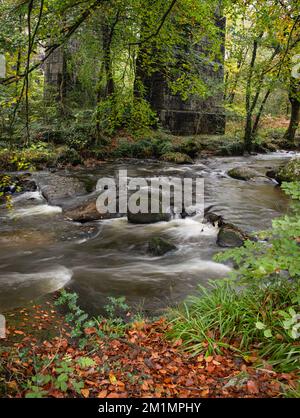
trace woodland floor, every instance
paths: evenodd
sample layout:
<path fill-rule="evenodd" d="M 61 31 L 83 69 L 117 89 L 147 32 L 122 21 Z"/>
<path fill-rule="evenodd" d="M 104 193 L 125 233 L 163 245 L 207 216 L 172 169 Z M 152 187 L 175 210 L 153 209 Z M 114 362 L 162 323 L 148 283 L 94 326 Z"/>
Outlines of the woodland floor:
<path fill-rule="evenodd" d="M 39 304 L 32 304 L 26 308 L 14 310 L 6 315 L 7 327 L 7 338 L 0 341 L 0 396 L 17 398 L 26 396 L 31 390 L 29 382 L 36 375 L 51 376 L 57 379 L 62 372 L 58 369 L 59 361 L 67 363 L 70 367 L 65 378 L 66 386 L 62 391 L 52 381 L 39 384 L 44 397 L 124 398 L 128 397 L 143 398 L 159 397 L 164 398 L 216 398 L 220 397 L 247 398 L 251 397 L 266 398 L 282 397 L 284 389 L 296 387 L 297 376 L 293 373 L 277 373 L 267 364 L 259 368 L 255 367 L 256 358 L 255 351 L 245 359 L 233 352 L 224 350 L 223 355 L 192 357 L 181 350 L 181 341 L 167 341 L 166 334 L 168 327 L 166 320 L 162 319 L 152 323 L 138 322 L 129 327 L 122 338 L 98 338 L 95 327 L 84 330 L 92 342 L 85 350 L 79 349 L 76 340 L 70 337 L 70 328 L 65 322 L 63 316 L 54 305 L 52 300 L 46 300 Z M 89 358 L 94 365 L 84 366 L 77 361 L 83 358 Z M 73 379 L 82 382 L 80 389 L 75 390 L 72 384 Z M 38 370 L 37 364 L 42 362 L 46 365 Z"/>

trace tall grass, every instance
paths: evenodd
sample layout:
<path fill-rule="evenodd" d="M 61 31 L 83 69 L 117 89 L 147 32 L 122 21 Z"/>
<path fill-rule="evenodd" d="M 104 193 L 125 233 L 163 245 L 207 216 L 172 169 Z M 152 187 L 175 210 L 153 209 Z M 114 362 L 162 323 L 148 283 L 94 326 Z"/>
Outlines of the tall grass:
<path fill-rule="evenodd" d="M 285 325 L 283 313 L 290 309 L 299 310 L 299 305 L 295 298 L 300 289 L 299 284 L 281 280 L 265 286 L 250 286 L 239 290 L 234 282 L 224 280 L 217 282 L 211 282 L 209 288 L 199 287 L 199 294 L 190 298 L 177 309 L 171 310 L 170 315 L 171 330 L 169 332 L 169 337 L 183 340 L 183 347 L 194 355 L 206 352 L 210 354 L 214 352 L 220 353 L 224 347 L 233 349 L 245 354 L 251 350 L 256 350 L 260 357 L 266 359 L 274 366 L 281 370 L 288 371 L 300 368 L 300 344 L 290 335 L 290 331 Z"/>

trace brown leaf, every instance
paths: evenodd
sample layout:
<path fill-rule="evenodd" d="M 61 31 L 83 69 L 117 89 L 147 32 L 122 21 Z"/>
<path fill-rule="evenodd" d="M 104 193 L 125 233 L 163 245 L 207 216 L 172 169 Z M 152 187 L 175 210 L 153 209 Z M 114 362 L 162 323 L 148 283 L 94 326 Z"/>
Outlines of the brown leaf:
<path fill-rule="evenodd" d="M 259 390 L 256 383 L 252 380 L 249 380 L 247 383 L 247 389 L 250 394 L 258 394 L 259 392 Z"/>
<path fill-rule="evenodd" d="M 100 392 L 97 396 L 97 398 L 106 398 L 107 397 L 108 391 L 106 390 L 104 390 Z"/>
<path fill-rule="evenodd" d="M 82 389 L 81 392 L 84 397 L 84 398 L 88 398 L 90 393 L 89 389 Z"/>
<path fill-rule="evenodd" d="M 15 330 L 14 333 L 18 335 L 25 335 L 25 333 L 24 332 L 19 330 Z"/>

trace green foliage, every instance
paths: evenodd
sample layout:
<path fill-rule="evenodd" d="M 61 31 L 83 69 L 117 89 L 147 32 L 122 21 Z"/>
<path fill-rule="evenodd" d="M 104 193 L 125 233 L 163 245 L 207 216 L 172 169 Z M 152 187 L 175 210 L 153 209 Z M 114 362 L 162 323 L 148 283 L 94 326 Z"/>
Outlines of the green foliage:
<path fill-rule="evenodd" d="M 51 362 L 43 361 L 35 364 L 36 374 L 22 384 L 26 392 L 25 398 L 43 398 L 49 393 L 41 388 L 47 386 L 53 388 L 52 387 L 62 392 L 67 393 L 70 388 L 74 389 L 79 395 L 84 387 L 84 383 L 77 374 L 75 367 L 75 363 L 72 367 L 72 361 L 66 357 L 65 359 L 61 360 L 55 357 Z M 79 357 L 76 362 L 82 371 L 95 366 L 95 362 L 91 359 L 87 357 Z M 48 369 L 50 365 L 55 372 L 50 375 Z"/>
<path fill-rule="evenodd" d="M 170 332 L 170 337 L 183 339 L 185 348 L 195 354 L 208 350 L 208 352 L 218 351 L 223 347 L 235 348 L 231 344 L 238 343 L 239 350 L 244 353 L 256 346 L 261 358 L 266 359 L 273 365 L 281 370 L 294 370 L 300 367 L 300 250 L 299 242 L 300 232 L 300 212 L 298 204 L 292 206 L 291 213 L 279 219 L 274 220 L 272 230 L 262 233 L 261 237 L 268 237 L 268 241 L 254 242 L 247 241 L 243 247 L 227 251 L 217 256 L 216 261 L 233 260 L 238 268 L 231 273 L 231 278 L 218 282 L 211 282 L 209 288 L 200 287 L 198 296 L 191 297 L 183 306 L 171 312 L 171 320 L 172 328 Z M 285 191 L 291 195 L 299 203 L 299 183 L 283 185 Z"/>
<path fill-rule="evenodd" d="M 87 343 L 84 332 L 84 328 L 90 326 L 90 322 L 87 322 L 88 316 L 77 304 L 78 299 L 78 295 L 75 293 L 69 293 L 62 289 L 59 299 L 55 302 L 56 306 L 67 305 L 69 312 L 66 316 L 66 321 L 70 324 L 72 328 L 71 335 L 72 338 L 79 338 L 79 346 L 84 348 Z"/>
<path fill-rule="evenodd" d="M 294 182 L 290 183 L 283 183 L 281 186 L 284 191 L 294 199 L 296 200 L 300 200 L 300 182 Z"/>
<path fill-rule="evenodd" d="M 219 352 L 223 347 L 237 350 L 232 343 L 238 343 L 240 353 L 246 353 L 252 349 L 253 344 L 259 343 L 259 355 L 281 370 L 294 370 L 300 366 L 299 329 L 299 315 L 295 314 L 288 324 L 284 318 L 289 315 L 291 310 L 300 312 L 300 306 L 297 298 L 300 294 L 299 284 L 285 282 L 277 280 L 265 287 L 255 285 L 239 291 L 234 283 L 227 281 L 211 283 L 209 289 L 200 287 L 198 296 L 192 297 L 179 309 L 171 312 L 171 323 L 172 327 L 169 336 L 176 339 L 182 339 L 185 348 L 195 355 L 204 351 L 208 353 Z"/>
<path fill-rule="evenodd" d="M 125 301 L 126 301 L 125 297 L 113 298 L 115 297 L 108 297 L 109 304 L 108 302 L 108 304 L 104 306 L 104 308 L 107 314 L 110 319 L 114 319 L 117 315 L 117 312 L 121 313 L 128 312 L 129 308 Z"/>
<path fill-rule="evenodd" d="M 78 305 L 78 296 L 76 293 L 72 293 L 62 290 L 60 296 L 56 302 L 56 306 L 65 306 L 68 308 L 68 312 L 65 317 L 66 320 L 70 325 L 72 329 L 70 337 L 78 339 L 79 347 L 83 348 L 91 342 L 89 338 L 85 333 L 85 329 L 95 327 L 98 336 L 102 338 L 112 338 L 123 335 L 127 325 L 123 318 L 128 311 L 129 308 L 124 297 L 117 298 L 111 297 L 108 298 L 108 302 L 104 307 L 106 314 L 106 318 L 104 317 L 90 318 L 88 314 L 83 311 Z M 81 362 L 82 367 L 86 367 L 84 364 L 90 360 L 83 359 Z"/>
<path fill-rule="evenodd" d="M 157 123 L 157 118 L 154 111 L 152 111 L 147 100 L 117 95 L 115 94 L 106 99 L 101 101 L 98 105 L 96 115 L 98 128 L 102 134 L 112 136 L 118 129 L 125 129 L 132 134 L 140 134 Z"/>

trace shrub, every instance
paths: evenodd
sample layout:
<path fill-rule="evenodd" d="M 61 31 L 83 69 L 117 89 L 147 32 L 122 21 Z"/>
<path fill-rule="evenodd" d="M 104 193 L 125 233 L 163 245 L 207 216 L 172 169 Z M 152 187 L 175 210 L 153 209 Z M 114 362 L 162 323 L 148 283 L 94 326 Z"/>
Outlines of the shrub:
<path fill-rule="evenodd" d="M 96 122 L 101 133 L 102 134 L 111 136 L 118 130 L 122 128 L 128 130 L 129 133 L 135 134 L 139 134 L 148 130 L 150 126 L 155 126 L 157 123 L 157 117 L 155 112 L 151 108 L 147 101 L 141 98 L 123 97 L 116 94 L 111 96 L 107 99 L 99 103 L 96 113 Z"/>
<path fill-rule="evenodd" d="M 290 213 L 282 218 L 274 220 L 272 230 L 260 233 L 261 238 L 268 238 L 268 242 L 253 242 L 247 241 L 244 247 L 230 250 L 217 256 L 217 261 L 233 260 L 238 267 L 231 275 L 229 279 L 219 282 L 211 283 L 208 289 L 200 287 L 200 295 L 188 299 L 184 305 L 171 312 L 171 319 L 172 329 L 169 335 L 177 339 L 181 338 L 186 349 L 196 354 L 204 350 L 213 351 L 218 351 L 223 347 L 230 347 L 241 352 L 245 352 L 256 349 L 261 357 L 268 360 L 271 364 L 284 371 L 296 370 L 300 365 L 300 249 L 299 241 L 300 233 L 300 183 L 283 184 L 283 189 L 295 200 Z"/>

